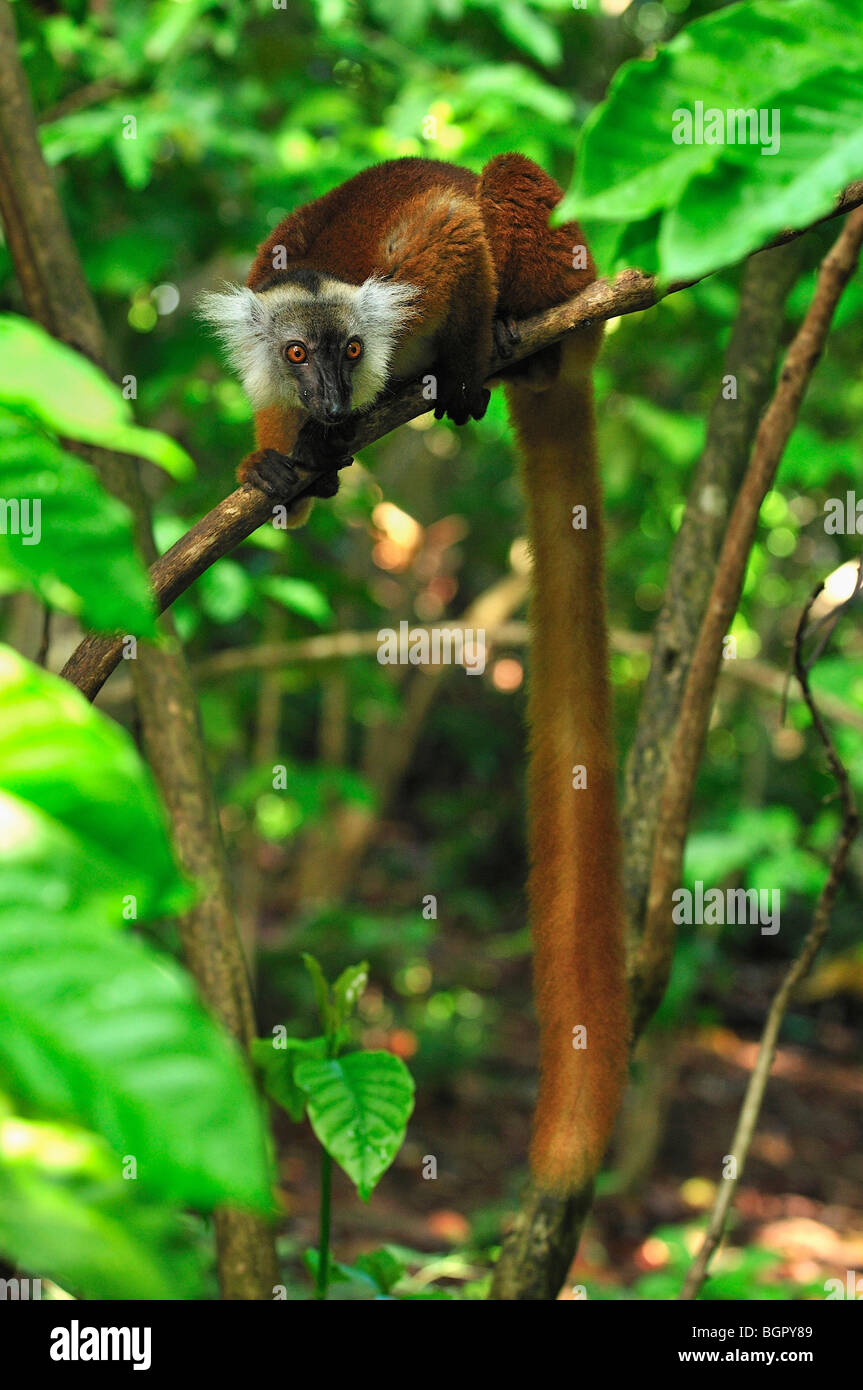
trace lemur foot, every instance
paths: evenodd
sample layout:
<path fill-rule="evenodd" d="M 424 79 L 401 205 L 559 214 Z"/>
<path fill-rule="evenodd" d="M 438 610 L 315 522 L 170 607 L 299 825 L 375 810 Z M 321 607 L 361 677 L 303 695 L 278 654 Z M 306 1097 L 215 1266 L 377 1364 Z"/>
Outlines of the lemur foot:
<path fill-rule="evenodd" d="M 513 354 L 513 347 L 521 342 L 521 334 L 516 319 L 509 314 L 493 319 L 492 329 L 495 352 L 500 358 L 509 359 Z"/>
<path fill-rule="evenodd" d="M 485 415 L 491 392 L 481 384 L 462 382 L 447 382 L 439 380 L 439 394 L 434 413 L 435 419 L 440 420 L 447 416 L 457 427 L 464 425 L 471 419 L 479 420 Z"/>

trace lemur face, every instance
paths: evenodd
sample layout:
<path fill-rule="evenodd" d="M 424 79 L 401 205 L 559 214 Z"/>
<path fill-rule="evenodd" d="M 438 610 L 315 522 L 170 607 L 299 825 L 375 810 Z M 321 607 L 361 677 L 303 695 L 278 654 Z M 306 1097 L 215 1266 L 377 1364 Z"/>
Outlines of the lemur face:
<path fill-rule="evenodd" d="M 299 267 L 291 276 L 259 291 L 233 286 L 225 293 L 206 294 L 199 303 L 199 314 L 214 325 L 253 405 L 258 409 L 280 403 L 305 408 L 313 418 L 329 424 L 371 404 L 387 384 L 391 361 L 403 328 L 412 317 L 411 306 L 418 292 L 411 286 L 373 277 L 357 286 Z"/>

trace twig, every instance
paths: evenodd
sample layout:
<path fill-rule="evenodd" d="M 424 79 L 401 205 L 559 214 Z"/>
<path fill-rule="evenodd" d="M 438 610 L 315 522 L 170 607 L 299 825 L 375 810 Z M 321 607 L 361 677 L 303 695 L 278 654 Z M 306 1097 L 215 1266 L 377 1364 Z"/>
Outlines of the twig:
<path fill-rule="evenodd" d="M 245 485 L 223 500 L 153 565 L 151 575 L 157 603 L 162 612 L 210 566 L 273 516 L 273 501 L 251 485 Z M 598 280 L 573 299 L 520 323 L 521 340 L 510 359 L 493 358 L 488 378 L 504 375 L 508 367 L 576 330 L 616 317 L 650 308 L 668 295 L 699 282 L 695 280 L 660 287 L 654 278 L 636 270 L 623 270 L 612 280 Z M 352 454 L 430 409 L 419 383 L 411 383 L 359 418 L 347 451 Z M 85 638 L 64 667 L 63 674 L 92 699 L 115 668 L 122 654 L 122 639 L 92 635 Z M 848 186 L 839 196 L 833 210 L 819 223 L 863 204 L 863 179 Z M 283 500 L 288 502 L 311 491 L 318 476 L 314 470 L 298 466 L 295 485 Z M 769 245 L 773 246 L 796 239 L 812 228 L 785 231 Z"/>
<path fill-rule="evenodd" d="M 34 659 L 34 664 L 42 668 L 46 666 L 51 640 L 52 618 L 52 609 L 48 603 L 44 603 L 42 614 L 42 631 L 38 650 Z"/>
<path fill-rule="evenodd" d="M 69 93 L 52 106 L 39 114 L 38 121 L 40 126 L 49 125 L 58 120 L 94 105 L 100 105 L 122 90 L 114 79 L 99 78 Z"/>
<path fill-rule="evenodd" d="M 329 852 L 325 861 L 312 852 L 311 859 L 297 866 L 302 901 L 338 898 L 351 880 L 405 776 L 427 720 L 428 714 L 444 683 L 451 677 L 455 667 L 450 662 L 412 670 L 401 694 L 399 718 L 383 727 L 372 725 L 363 753 L 361 768 L 373 794 L 373 806 L 344 806 L 334 814 Z M 493 632 L 527 599 L 528 576 L 510 572 L 492 584 L 467 607 L 455 628 Z"/>
<path fill-rule="evenodd" d="M 653 1011 L 667 984 L 674 942 L 672 893 L 679 882 L 692 798 L 722 656 L 722 642 L 737 606 L 762 502 L 772 483 L 813 371 L 822 351 L 837 302 L 856 266 L 863 237 L 863 209 L 857 208 L 846 220 L 836 242 L 822 261 L 811 305 L 788 350 L 777 387 L 759 427 L 750 464 L 731 515 L 709 601 L 692 660 L 668 766 L 658 818 L 644 935 L 635 961 L 636 1029 Z"/>
<path fill-rule="evenodd" d="M 280 671 L 298 664 L 335 662 L 373 655 L 379 650 L 380 638 L 378 631 L 342 631 L 286 641 L 265 641 L 254 647 L 230 648 L 200 659 L 191 666 L 197 681 L 217 681 L 229 676 L 255 671 L 266 672 Z M 748 659 L 722 662 L 720 674 L 737 684 L 746 685 L 781 701 L 786 691 L 788 675 L 765 661 Z M 529 641 L 529 626 L 524 620 L 512 620 L 485 627 L 487 649 L 524 647 Z M 821 709 L 832 721 L 863 732 L 863 712 L 827 691 L 819 694 Z M 650 654 L 653 645 L 649 635 L 617 629 L 610 633 L 611 651 L 622 654 Z M 443 618 L 432 624 L 409 623 L 411 634 L 430 633 L 441 630 L 463 634 L 476 629 L 476 623 L 469 623 L 463 618 Z M 132 683 L 121 676 L 101 692 L 100 706 L 118 706 L 133 697 Z"/>
<path fill-rule="evenodd" d="M 771 1003 L 761 1038 L 755 1066 L 747 1086 L 730 1151 L 733 1176 L 723 1177 L 713 1206 L 704 1240 L 688 1272 L 680 1294 L 682 1300 L 695 1300 L 706 1277 L 710 1261 L 722 1237 L 729 1208 L 744 1168 L 762 1104 L 773 1061 L 782 1020 L 795 990 L 807 974 L 826 933 L 848 855 L 858 829 L 858 815 L 850 780 L 814 700 L 808 682 L 809 663 L 804 661 L 802 647 L 807 620 L 813 604 L 823 587 L 822 583 L 813 592 L 803 610 L 797 626 L 793 648 L 794 668 L 817 734 L 824 747 L 833 776 L 838 786 L 843 813 L 843 821 L 830 862 L 828 874 L 817 901 L 812 923 L 798 955 L 787 972 Z"/>
<path fill-rule="evenodd" d="M 708 419 L 704 446 L 690 482 L 684 514 L 668 560 L 666 590 L 654 627 L 651 662 L 639 708 L 635 733 L 625 764 L 621 818 L 624 840 L 624 889 L 630 941 L 635 946 L 643 930 L 656 830 L 656 816 L 691 659 L 706 609 L 731 506 L 745 474 L 761 416 L 773 390 L 785 326 L 787 296 L 799 272 L 803 249 L 799 242 L 785 248 L 751 256 L 742 272 L 737 310 Z M 737 383 L 735 398 L 729 401 L 723 385 L 730 379 Z M 722 667 L 750 667 L 750 662 L 730 662 Z"/>

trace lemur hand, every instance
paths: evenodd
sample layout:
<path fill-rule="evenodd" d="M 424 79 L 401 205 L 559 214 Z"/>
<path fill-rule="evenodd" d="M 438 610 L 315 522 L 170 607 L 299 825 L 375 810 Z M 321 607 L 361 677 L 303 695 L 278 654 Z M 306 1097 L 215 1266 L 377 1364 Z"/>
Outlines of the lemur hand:
<path fill-rule="evenodd" d="M 466 424 L 469 419 L 481 419 L 485 414 L 490 398 L 490 391 L 482 385 L 482 379 L 471 381 L 459 380 L 442 372 L 438 373 L 438 395 L 434 415 L 438 421 L 446 416 L 459 426 Z"/>
<path fill-rule="evenodd" d="M 268 495 L 277 499 L 292 499 L 299 480 L 297 464 L 307 468 L 312 467 L 312 460 L 283 454 L 277 450 L 269 448 L 253 452 L 245 458 L 240 466 L 239 475 L 241 482 L 253 485 Z M 307 497 L 329 498 L 337 493 L 339 485 L 338 469 L 349 466 L 353 459 L 349 456 L 337 456 L 323 465 L 318 453 L 314 459 L 315 478 L 302 494 Z"/>

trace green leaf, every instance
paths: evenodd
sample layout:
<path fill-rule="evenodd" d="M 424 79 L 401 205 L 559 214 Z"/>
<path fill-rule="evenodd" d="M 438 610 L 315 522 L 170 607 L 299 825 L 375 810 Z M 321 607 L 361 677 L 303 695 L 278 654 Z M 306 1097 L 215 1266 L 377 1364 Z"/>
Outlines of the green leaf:
<path fill-rule="evenodd" d="M 155 635 L 155 613 L 146 568 L 135 551 L 131 514 L 125 506 L 104 491 L 91 468 L 63 450 L 22 418 L 0 410 L 0 484 L 4 535 L 0 532 L 0 572 L 5 569 L 7 587 L 29 587 L 51 605 L 74 614 L 90 627 L 145 636 Z"/>
<path fill-rule="evenodd" d="M 194 466 L 187 453 L 168 436 L 133 425 L 130 406 L 115 385 L 87 359 L 50 336 L 37 325 L 16 316 L 0 314 L 0 403 L 26 412 L 59 435 L 146 458 L 177 478 L 186 479 L 194 475 Z"/>
<path fill-rule="evenodd" d="M 259 589 L 268 597 L 290 610 L 322 626 L 329 624 L 334 618 L 332 607 L 323 592 L 316 586 L 305 580 L 284 576 L 270 576 L 260 580 Z"/>
<path fill-rule="evenodd" d="M 368 962 L 364 961 L 348 967 L 338 976 L 332 987 L 333 1007 L 336 1027 L 341 1027 L 353 1013 L 356 1005 L 366 988 L 368 982 L 369 970 Z"/>
<path fill-rule="evenodd" d="M 253 1040 L 251 1047 L 252 1058 L 262 1073 L 265 1090 L 272 1100 L 286 1110 L 295 1122 L 300 1122 L 305 1114 L 306 1104 L 306 1093 L 297 1085 L 294 1073 L 297 1063 L 309 1057 L 324 1058 L 327 1053 L 327 1038 L 306 1039 L 273 1037 Z"/>
<path fill-rule="evenodd" d="M 375 1283 L 382 1293 L 389 1294 L 405 1273 L 405 1265 L 392 1249 L 385 1246 L 373 1251 L 361 1254 L 355 1259 L 356 1267 L 373 1279 Z"/>
<path fill-rule="evenodd" d="M 305 967 L 312 979 L 319 1018 L 326 1034 L 329 1038 L 335 1030 L 329 987 L 320 965 L 316 958 L 309 953 L 302 953 L 302 959 Z"/>
<path fill-rule="evenodd" d="M 5 832 L 0 840 L 3 858 L 38 867 L 41 856 L 46 862 L 59 837 L 69 854 L 76 852 L 99 867 L 93 890 L 113 898 L 113 918 L 119 923 L 129 894 L 137 898 L 137 919 L 142 920 L 170 912 L 188 901 L 188 890 L 178 875 L 166 832 L 164 815 L 150 775 L 128 734 L 98 711 L 70 684 L 32 665 L 9 647 L 0 646 L 0 789 L 8 794 L 3 806 Z M 29 842 L 23 831 L 36 825 L 31 816 L 18 823 L 18 802 L 43 814 L 44 841 L 41 847 Z"/>
<path fill-rule="evenodd" d="M 71 112 L 40 128 L 40 137 L 45 157 L 50 164 L 58 164 L 71 156 L 91 157 L 111 142 L 121 118 L 113 106 L 101 106 L 94 109 Z"/>
<path fill-rule="evenodd" d="M 473 63 L 463 72 L 457 95 L 457 110 L 464 110 L 472 114 L 479 108 L 486 114 L 495 107 L 512 118 L 513 109 L 536 116 L 544 121 L 562 123 L 572 122 L 575 112 L 574 102 L 569 94 L 549 84 L 528 68 L 518 63 L 497 63 Z"/>
<path fill-rule="evenodd" d="M 352 1265 L 330 1259 L 328 1266 L 328 1283 L 350 1283 L 358 1286 L 358 1292 L 368 1294 L 372 1299 L 378 1294 L 379 1287 L 374 1279 L 367 1273 Z M 320 1251 L 315 1248 L 308 1248 L 303 1252 L 302 1263 L 316 1284 L 320 1262 Z"/>
<path fill-rule="evenodd" d="M 206 614 L 214 621 L 220 624 L 234 622 L 250 609 L 255 595 L 254 585 L 245 570 L 237 561 L 227 558 L 222 558 L 202 575 L 198 585 L 202 606 Z"/>
<path fill-rule="evenodd" d="M 633 395 L 623 404 L 626 416 L 637 432 L 648 442 L 654 445 L 661 454 L 680 467 L 689 466 L 698 455 L 704 441 L 705 425 L 702 417 L 664 409 L 646 398 Z"/>
<path fill-rule="evenodd" d="M 829 70 L 779 99 L 781 114 L 781 145 L 776 155 L 762 160 L 770 169 L 760 168 L 758 148 L 740 146 L 710 172 L 693 178 L 676 206 L 668 210 L 659 237 L 661 274 L 692 279 L 722 265 L 736 262 L 787 227 L 806 226 L 831 210 L 839 190 L 863 171 L 863 59 L 857 71 Z"/>
<path fill-rule="evenodd" d="M 789 0 L 780 6 L 768 0 L 726 6 L 686 27 L 673 41 L 649 59 L 625 64 L 614 77 L 606 101 L 594 110 L 584 127 L 574 186 L 556 213 L 556 221 L 575 216 L 596 228 L 605 254 L 616 245 L 615 261 L 601 263 L 606 274 L 624 261 L 624 241 L 640 247 L 639 264 L 647 271 L 658 270 L 663 280 L 700 275 L 741 258 L 787 226 L 803 227 L 827 211 L 841 186 L 861 173 L 861 45 L 849 42 L 849 32 L 863 28 L 863 0 Z M 676 142 L 672 135 L 682 132 L 682 112 L 694 113 L 699 103 L 703 112 L 764 113 L 765 128 L 752 143 L 736 143 Z M 650 247 L 658 215 L 658 245 Z"/>
<path fill-rule="evenodd" d="M 402 1060 L 387 1052 L 358 1052 L 339 1059 L 301 1061 L 295 1071 L 297 1083 L 307 1093 L 309 1118 L 318 1140 L 353 1181 L 362 1199 L 368 1200 L 374 1187 L 393 1160 L 403 1140 L 408 1119 L 413 1107 L 414 1083 Z"/>
<path fill-rule="evenodd" d="M 133 136 L 130 128 L 118 120 L 112 143 L 117 161 L 125 182 L 131 189 L 144 189 L 150 182 L 153 164 L 161 142 L 164 122 L 159 117 L 159 113 L 149 112 L 136 124 Z"/>
<path fill-rule="evenodd" d="M 50 870 L 52 855 L 78 856 L 86 865 L 95 889 L 106 894 L 106 907 L 115 921 L 120 921 L 129 894 L 137 898 L 135 918 L 144 919 L 166 914 L 188 903 L 189 890 L 178 874 L 166 832 L 164 815 L 149 773 L 127 733 L 95 709 L 68 683 L 31 665 L 9 648 L 0 647 L 0 788 L 7 793 L 3 802 L 4 833 L 0 851 L 5 861 Z"/>
<path fill-rule="evenodd" d="M 534 10 L 530 9 L 519 0 L 504 0 L 503 4 L 496 8 L 498 21 L 502 30 L 514 44 L 546 67 L 553 67 L 561 61 L 562 55 L 561 41 L 556 31 Z"/>
<path fill-rule="evenodd" d="M 58 1119 L 73 1119 L 102 1135 L 117 1155 L 136 1159 L 138 1180 L 147 1192 L 206 1210 L 224 1202 L 268 1212 L 272 1207 L 268 1155 L 260 1105 L 241 1054 L 201 1006 L 191 980 L 170 960 L 137 938 L 21 908 L 6 910 L 0 918 L 0 1011 L 5 1021 L 0 1037 L 0 1074 L 12 1095 Z"/>
<path fill-rule="evenodd" d="M 194 1299 L 205 1296 L 202 1260 L 183 1212 L 146 1199 L 135 1181 L 123 1179 L 119 1160 L 97 1136 L 74 1128 L 8 1116 L 0 1120 L 0 1248 L 11 1261 L 35 1277 L 48 1277 L 76 1296 L 91 1299 L 153 1300 Z"/>
<path fill-rule="evenodd" d="M 0 880 L 0 1014 L 6 1022 L 0 1038 L 0 1070 L 17 1096 L 55 1116 L 75 1118 L 105 1136 L 117 1153 L 135 1156 L 143 1189 L 207 1208 L 223 1200 L 267 1209 L 270 1201 L 267 1160 L 259 1106 L 241 1057 L 201 1007 L 190 981 L 173 963 L 132 938 L 109 930 L 121 920 L 125 899 L 137 899 L 137 916 L 148 916 L 188 897 L 173 863 L 160 808 L 148 774 L 127 734 L 102 716 L 72 687 L 4 648 L 0 650 L 0 845 L 5 870 Z"/>

